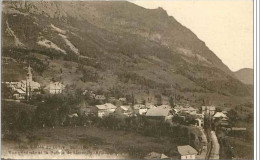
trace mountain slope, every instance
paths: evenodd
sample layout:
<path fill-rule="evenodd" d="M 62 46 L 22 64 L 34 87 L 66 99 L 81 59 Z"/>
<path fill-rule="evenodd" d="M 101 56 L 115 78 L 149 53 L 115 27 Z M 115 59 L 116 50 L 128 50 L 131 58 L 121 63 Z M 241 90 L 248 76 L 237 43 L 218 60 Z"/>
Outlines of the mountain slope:
<path fill-rule="evenodd" d="M 212 104 L 219 103 L 241 103 L 252 99 L 250 88 L 234 78 L 234 74 L 228 68 L 196 35 L 176 21 L 173 17 L 168 16 L 166 12 L 161 8 L 149 10 L 128 2 L 32 2 L 21 1 L 17 2 L 3 2 L 3 17 L 2 21 L 3 55 L 14 59 L 25 66 L 29 61 L 35 71 L 37 80 L 44 84 L 53 79 L 60 80 L 72 88 L 102 90 L 111 94 L 115 91 L 124 95 L 134 93 L 139 98 L 146 98 L 157 94 L 161 94 L 166 98 L 173 94 L 176 101 L 186 101 L 196 104 L 208 102 Z M 219 102 L 220 98 L 227 100 Z"/>
<path fill-rule="evenodd" d="M 239 70 L 235 72 L 234 71 L 236 78 L 237 76 L 237 80 L 238 79 L 245 84 L 248 84 L 253 85 L 254 83 L 254 70 L 249 68 L 244 68 Z"/>
<path fill-rule="evenodd" d="M 216 55 L 205 46 L 205 43 L 199 40 L 196 35 L 176 21 L 173 17 L 169 17 L 166 12 L 161 8 L 149 10 L 128 2 L 47 2 L 14 2 L 11 6 L 19 9 L 20 12 L 30 13 L 43 15 L 52 18 L 56 18 L 63 21 L 63 18 L 73 18 L 72 22 L 79 21 L 85 23 L 86 21 L 98 27 L 111 32 L 115 34 L 119 32 L 135 34 L 153 41 L 170 48 L 171 51 L 186 56 L 186 58 L 190 58 L 197 59 L 203 62 L 206 62 L 221 69 L 231 75 L 232 73 L 221 61 Z M 78 28 L 78 22 L 76 23 L 70 23 L 74 27 Z"/>

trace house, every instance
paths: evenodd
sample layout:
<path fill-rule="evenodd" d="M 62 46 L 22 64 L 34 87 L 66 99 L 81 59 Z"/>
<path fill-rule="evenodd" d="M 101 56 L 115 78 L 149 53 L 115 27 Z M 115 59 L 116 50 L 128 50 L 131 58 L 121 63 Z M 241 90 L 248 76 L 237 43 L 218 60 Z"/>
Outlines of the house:
<path fill-rule="evenodd" d="M 216 112 L 216 114 L 214 114 L 213 119 L 213 120 L 217 119 L 215 120 L 228 120 L 228 119 L 227 115 L 222 112 Z"/>
<path fill-rule="evenodd" d="M 144 113 L 146 113 L 148 109 L 145 105 L 141 104 L 137 104 L 133 106 L 135 114 L 144 115 L 146 114 Z"/>
<path fill-rule="evenodd" d="M 110 103 L 106 103 L 101 105 L 96 105 L 95 108 L 96 106 L 96 111 L 95 111 L 98 117 L 103 118 L 101 117 L 107 116 L 112 113 L 114 112 L 117 107 L 114 105 Z"/>
<path fill-rule="evenodd" d="M 194 108 L 189 106 L 190 107 L 183 107 L 181 110 L 181 112 L 187 113 L 192 115 L 196 115 L 197 113 L 197 109 Z"/>
<path fill-rule="evenodd" d="M 217 112 L 213 117 L 213 119 L 215 123 L 214 122 L 215 126 L 216 127 L 220 127 L 224 128 L 223 127 L 225 128 L 230 127 L 229 118 L 226 116 L 227 115 L 222 112 Z"/>
<path fill-rule="evenodd" d="M 39 90 L 40 88 L 40 84 L 38 82 L 32 81 L 22 80 L 17 83 L 17 87 L 18 89 L 22 89 L 24 91 L 28 90 L 33 91 Z"/>
<path fill-rule="evenodd" d="M 65 88 L 65 84 L 64 86 L 61 82 L 51 82 L 49 85 L 49 93 L 52 94 L 61 94 Z"/>
<path fill-rule="evenodd" d="M 34 94 L 40 94 L 40 87 L 41 87 L 39 83 L 34 81 L 33 82 L 31 68 L 29 64 L 27 75 L 26 78 L 26 80 L 22 80 L 18 82 L 15 82 L 15 86 L 13 83 L 12 85 L 12 89 L 18 92 L 17 93 L 17 94 L 16 93 L 15 97 L 17 96 L 19 97 L 19 95 L 17 95 L 18 94 L 25 94 L 21 92 L 21 90 L 26 93 L 25 98 L 31 99 L 29 98 Z"/>
<path fill-rule="evenodd" d="M 167 108 L 159 107 L 155 107 L 157 108 L 152 108 L 147 111 L 146 116 L 147 117 L 154 119 L 168 120 L 172 119 L 173 115 L 171 111 L 171 109 Z"/>
<path fill-rule="evenodd" d="M 198 152 L 192 147 L 189 145 L 185 145 L 183 146 L 177 146 L 177 149 L 181 157 L 179 158 L 184 159 L 196 159 L 196 156 Z"/>
<path fill-rule="evenodd" d="M 131 117 L 133 114 L 133 108 L 132 110 L 131 106 L 120 106 L 116 108 L 115 112 L 114 112 L 116 116 L 125 117 Z"/>
<path fill-rule="evenodd" d="M 26 92 L 20 89 L 17 89 L 13 95 L 15 99 L 20 100 L 24 100 L 26 97 Z"/>
<path fill-rule="evenodd" d="M 206 115 L 204 114 L 214 115 L 215 113 L 216 107 L 214 106 L 202 106 L 202 114 L 203 114 Z"/>
<path fill-rule="evenodd" d="M 99 101 L 103 101 L 107 98 L 103 95 L 95 95 L 95 100 Z"/>
<path fill-rule="evenodd" d="M 143 158 L 145 159 L 169 159 L 169 157 L 163 154 L 155 152 L 152 152 L 150 153 Z"/>
<path fill-rule="evenodd" d="M 128 100 L 127 99 L 122 97 L 118 99 L 119 101 L 124 103 Z"/>
<path fill-rule="evenodd" d="M 205 124 L 204 123 L 203 119 L 198 118 L 194 120 L 196 121 L 196 126 L 201 127 Z"/>
<path fill-rule="evenodd" d="M 93 91 L 89 90 L 84 90 L 82 94 L 83 95 L 89 95 L 91 99 L 92 98 L 95 98 L 95 93 L 94 95 Z"/>
<path fill-rule="evenodd" d="M 114 97 L 109 97 L 108 100 L 110 103 L 114 103 L 118 100 Z"/>
<path fill-rule="evenodd" d="M 3 82 L 1 83 L 5 83 L 7 87 L 13 89 L 11 90 L 16 90 L 17 88 L 17 86 L 19 82 Z"/>
<path fill-rule="evenodd" d="M 26 87 L 32 91 L 39 90 L 40 88 L 40 84 L 37 82 L 33 81 L 32 76 L 33 76 L 32 74 L 30 65 L 29 65 L 27 74 L 26 79 L 27 80 L 23 80 L 19 82 L 18 83 L 17 85 L 19 86 L 17 87 L 25 91 L 26 89 Z"/>

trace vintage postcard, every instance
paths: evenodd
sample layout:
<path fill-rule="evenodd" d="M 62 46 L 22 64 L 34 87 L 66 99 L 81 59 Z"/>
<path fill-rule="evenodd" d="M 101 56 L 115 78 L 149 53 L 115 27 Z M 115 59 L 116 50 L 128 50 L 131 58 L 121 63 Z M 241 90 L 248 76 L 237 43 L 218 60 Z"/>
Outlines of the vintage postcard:
<path fill-rule="evenodd" d="M 3 1 L 1 8 L 1 109 L 1 159 L 207 159 L 254 159 L 254 55 L 253 51 L 254 21 L 254 0 L 207 0 L 143 1 L 139 0 L 133 1 L 28 1 Z"/>

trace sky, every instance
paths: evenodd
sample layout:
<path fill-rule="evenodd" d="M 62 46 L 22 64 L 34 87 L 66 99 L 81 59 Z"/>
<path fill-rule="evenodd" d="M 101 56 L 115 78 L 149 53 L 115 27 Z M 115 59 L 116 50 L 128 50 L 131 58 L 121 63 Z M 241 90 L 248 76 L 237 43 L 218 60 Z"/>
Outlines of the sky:
<path fill-rule="evenodd" d="M 205 42 L 208 47 L 221 59 L 223 63 L 227 65 L 232 71 L 236 71 L 242 68 L 253 68 L 253 0 L 170 0 L 154 0 L 150 1 L 140 0 L 134 0 L 130 1 L 142 7 L 152 9 L 156 8 L 161 7 L 166 10 L 169 16 L 173 16 L 177 21 L 188 28 L 196 34 L 201 40 Z"/>

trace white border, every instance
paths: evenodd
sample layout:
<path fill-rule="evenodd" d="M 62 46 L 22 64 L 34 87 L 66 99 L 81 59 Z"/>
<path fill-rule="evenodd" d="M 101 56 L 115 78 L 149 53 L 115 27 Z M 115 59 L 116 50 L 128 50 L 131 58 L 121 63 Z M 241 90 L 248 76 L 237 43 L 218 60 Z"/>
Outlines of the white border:
<path fill-rule="evenodd" d="M 259 148 L 259 118 L 260 114 L 259 110 L 260 110 L 258 107 L 259 107 L 259 59 L 260 55 L 259 50 L 259 7 L 259 1 L 257 0 L 252 0 L 254 1 L 253 5 L 254 11 L 254 37 L 253 35 L 254 41 L 254 143 L 254 159 L 256 160 L 260 159 Z M 2 19 L 2 1 L 4 0 L 1 0 L 0 11 L 0 16 Z M 1 154 L 1 139 L 0 141 L 0 156 Z M 62 1 L 60 0 L 45 0 L 48 1 Z M 1 64 L 1 60 L 0 63 L 0 72 L 2 71 Z M 2 46 L 2 42 L 1 40 L 2 36 L 0 36 L 0 41 L 1 45 Z M 1 22 L 2 22 L 0 19 L 0 30 L 2 25 Z M 1 52 L 2 54 L 2 47 L 0 48 Z M 1 91 L 0 93 L 0 100 L 1 98 Z M 65 1 L 71 1 L 69 0 L 62 0 Z M 0 78 L 2 78 L 1 75 L 0 73 Z M 0 84 L 0 89 L 1 87 L 1 82 Z M 1 105 L 1 100 L 0 102 L 0 107 Z M 1 131 L 1 126 L 0 128 L 0 133 Z M 32 0 L 27 0 L 30 1 L 34 1 Z M 37 1 L 41 1 L 39 0 L 34 0 Z M 94 1 L 96 0 L 92 0 L 90 1 Z M 0 121 L 1 123 L 1 119 L 0 117 Z M 73 1 L 75 0 L 70 0 Z M 138 0 L 133 0 L 136 1 Z M 83 0 L 79 0 L 81 1 Z M 107 0 L 103 0 L 105 1 Z M 113 0 L 115 1 L 117 0 Z M 150 0 L 146 0 L 148 1 Z"/>
<path fill-rule="evenodd" d="M 259 119 L 259 79 L 259 2 L 258 0 L 254 0 L 254 112 L 254 143 L 254 159 L 259 159 Z"/>

